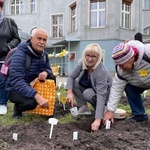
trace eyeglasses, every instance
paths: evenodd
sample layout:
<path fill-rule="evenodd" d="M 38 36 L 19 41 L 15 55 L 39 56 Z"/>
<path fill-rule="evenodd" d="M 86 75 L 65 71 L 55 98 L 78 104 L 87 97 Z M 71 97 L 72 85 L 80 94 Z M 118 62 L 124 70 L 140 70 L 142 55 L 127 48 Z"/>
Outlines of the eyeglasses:
<path fill-rule="evenodd" d="M 87 59 L 91 59 L 90 58 L 93 60 L 97 59 L 97 56 L 93 55 L 85 54 L 87 55 L 85 55 Z"/>

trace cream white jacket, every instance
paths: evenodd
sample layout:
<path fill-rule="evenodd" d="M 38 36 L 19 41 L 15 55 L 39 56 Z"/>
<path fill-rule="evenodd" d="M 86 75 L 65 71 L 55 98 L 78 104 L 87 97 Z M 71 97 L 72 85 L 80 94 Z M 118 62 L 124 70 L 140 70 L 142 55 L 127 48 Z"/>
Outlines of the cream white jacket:
<path fill-rule="evenodd" d="M 142 59 L 144 54 L 145 53 L 150 59 L 150 44 L 144 44 L 140 42 L 135 40 L 132 40 L 127 43 L 127 44 L 136 48 L 139 52 L 139 56 L 138 60 L 134 63 L 134 67 L 130 72 L 126 72 L 124 71 L 118 66 L 118 70 L 117 68 L 119 75 L 120 75 L 127 80 L 122 80 L 118 78 L 117 74 L 116 73 L 112 84 L 112 85 L 109 98 L 107 105 L 107 110 L 114 112 L 117 107 L 117 106 L 119 102 L 122 97 L 122 94 L 124 90 L 127 83 L 129 83 L 132 85 L 143 88 L 148 89 L 150 89 L 150 63 Z M 145 76 L 141 74 L 142 70 L 144 70 L 147 74 Z"/>

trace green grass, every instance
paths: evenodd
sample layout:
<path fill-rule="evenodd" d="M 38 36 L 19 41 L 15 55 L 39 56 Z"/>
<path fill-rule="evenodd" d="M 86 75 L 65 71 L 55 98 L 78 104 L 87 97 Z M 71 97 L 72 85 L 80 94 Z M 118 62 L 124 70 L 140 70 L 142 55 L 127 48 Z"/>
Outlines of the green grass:
<path fill-rule="evenodd" d="M 118 109 L 119 108 L 126 110 L 127 114 L 127 116 L 131 114 L 131 109 L 129 105 L 130 104 L 124 105 L 120 103 L 118 105 Z M 146 97 L 150 97 L 150 90 L 147 90 Z M 146 109 L 146 112 L 149 116 L 150 114 L 150 109 Z M 145 94 L 142 94 L 142 98 L 144 95 Z"/>
<path fill-rule="evenodd" d="M 7 126 L 17 124 L 29 124 L 33 122 L 33 121 L 37 122 L 35 121 L 43 121 L 48 122 L 48 118 L 44 116 L 37 115 L 31 114 L 24 114 L 22 118 L 23 119 L 17 120 L 19 119 L 12 119 L 13 109 L 14 104 L 10 102 L 8 102 L 8 113 L 5 115 L 1 115 L 0 118 L 0 126 Z M 64 124 L 71 122 L 73 122 L 77 121 L 76 119 L 72 117 L 70 113 L 69 113 L 58 119 L 59 123 Z M 128 104 L 126 105 L 122 105 L 124 104 L 119 103 L 118 108 L 120 108 L 126 110 L 127 114 L 127 116 L 130 115 L 131 110 L 129 105 Z M 62 97 L 63 96 L 66 97 L 67 93 L 65 89 L 61 88 L 62 89 L 57 89 L 56 94 L 56 99 L 57 97 L 57 92 L 60 92 Z M 147 114 L 150 115 L 150 109 L 146 109 Z M 147 97 L 150 97 L 150 90 L 148 90 L 147 95 Z M 80 119 L 84 119 L 84 116 L 80 116 L 79 120 Z M 90 104 L 88 104 L 91 109 L 93 109 Z"/>
<path fill-rule="evenodd" d="M 24 113 L 22 119 L 18 119 L 20 120 L 12 118 L 14 104 L 8 101 L 8 111 L 6 115 L 0 115 L 0 126 L 5 126 L 17 124 L 29 124 L 34 121 L 36 122 L 37 121 L 43 121 L 48 122 L 48 117 L 39 115 L 29 114 Z M 57 120 L 59 120 L 59 124 L 60 123 L 64 124 L 70 122 L 75 122 L 76 120 L 72 117 L 70 113 L 68 114 L 63 117 Z M 56 97 L 58 100 L 57 92 L 59 92 L 62 94 L 60 95 L 66 97 L 67 93 L 65 89 L 63 88 L 59 88 L 61 89 L 57 89 L 56 93 Z"/>
<path fill-rule="evenodd" d="M 62 124 L 66 124 L 72 122 L 76 122 L 78 120 L 84 120 L 85 118 L 85 116 L 78 116 L 78 118 L 75 118 L 70 115 L 72 114 L 66 114 L 65 116 L 59 119 L 59 123 Z"/>
<path fill-rule="evenodd" d="M 129 105 L 126 105 L 118 104 L 118 108 L 124 109 L 126 112 L 128 117 L 131 113 L 131 109 Z M 146 112 L 149 116 L 150 114 L 150 109 L 146 109 Z"/>
<path fill-rule="evenodd" d="M 34 121 L 48 121 L 45 119 L 47 119 L 46 117 L 37 115 L 29 114 L 31 115 L 24 114 L 22 118 L 23 119 L 16 119 L 12 118 L 13 110 L 13 108 L 14 104 L 10 102 L 8 102 L 8 111 L 6 115 L 1 115 L 0 118 L 0 126 L 4 126 L 16 124 L 28 124 Z"/>

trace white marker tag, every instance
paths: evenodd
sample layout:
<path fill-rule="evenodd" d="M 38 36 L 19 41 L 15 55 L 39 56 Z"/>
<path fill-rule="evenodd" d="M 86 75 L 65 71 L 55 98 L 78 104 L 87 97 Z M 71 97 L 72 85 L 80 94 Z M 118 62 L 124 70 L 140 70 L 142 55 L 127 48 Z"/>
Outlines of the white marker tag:
<path fill-rule="evenodd" d="M 73 140 L 77 140 L 78 138 L 78 132 L 76 131 L 77 132 L 73 132 Z"/>
<path fill-rule="evenodd" d="M 106 121 L 106 129 L 110 129 L 111 121 L 107 120 Z"/>
<path fill-rule="evenodd" d="M 18 134 L 17 133 L 13 133 L 13 138 L 16 142 L 18 139 Z"/>

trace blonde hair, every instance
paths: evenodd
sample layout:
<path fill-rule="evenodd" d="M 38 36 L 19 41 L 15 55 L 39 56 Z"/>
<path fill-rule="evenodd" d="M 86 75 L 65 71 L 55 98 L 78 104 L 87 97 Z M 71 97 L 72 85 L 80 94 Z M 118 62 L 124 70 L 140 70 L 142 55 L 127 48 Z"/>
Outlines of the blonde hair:
<path fill-rule="evenodd" d="M 97 67 L 100 63 L 102 59 L 102 50 L 99 44 L 95 43 L 93 43 L 88 45 L 87 45 L 82 54 L 81 61 L 82 61 L 83 69 L 88 69 L 87 66 L 87 62 L 85 56 L 86 58 L 86 53 L 90 53 L 91 52 L 97 55 L 97 61 L 95 65 L 92 69 L 96 69 Z"/>

